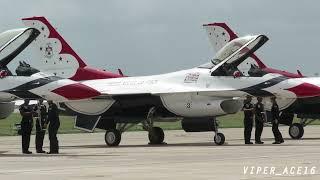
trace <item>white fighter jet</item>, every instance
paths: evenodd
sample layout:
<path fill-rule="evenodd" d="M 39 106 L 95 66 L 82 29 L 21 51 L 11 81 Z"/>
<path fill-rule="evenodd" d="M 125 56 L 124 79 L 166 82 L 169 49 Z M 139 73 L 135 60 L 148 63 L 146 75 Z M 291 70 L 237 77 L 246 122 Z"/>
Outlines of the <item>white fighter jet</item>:
<path fill-rule="evenodd" d="M 320 78 L 292 78 L 281 73 L 263 70 L 259 61 L 246 60 L 252 57 L 253 53 L 269 39 L 264 35 L 255 35 L 236 38 L 224 44 L 216 54 L 214 58 L 207 63 L 190 69 L 158 75 L 135 77 L 79 79 L 81 83 L 98 91 L 102 95 L 85 101 L 69 102 L 60 103 L 60 107 L 76 116 L 77 126 L 87 130 L 98 128 L 107 130 L 105 136 L 106 143 L 111 146 L 118 146 L 121 140 L 121 134 L 132 125 L 141 123 L 144 129 L 148 131 L 150 143 L 157 144 L 164 142 L 164 131 L 159 127 L 154 127 L 154 122 L 181 120 L 183 129 L 188 132 L 209 131 L 215 131 L 214 142 L 220 145 L 226 141 L 224 135 L 218 131 L 216 117 L 237 112 L 241 109 L 243 98 L 247 95 L 268 97 L 277 96 L 280 108 L 288 107 L 298 99 L 315 98 L 320 95 Z M 43 17 L 32 17 L 23 19 L 24 23 L 29 27 L 38 29 L 41 37 L 34 44 L 43 64 L 48 63 L 53 64 L 58 63 L 61 58 L 69 60 L 70 65 L 66 77 L 72 77 L 76 74 L 81 75 L 77 69 L 81 63 L 80 58 Z M 47 57 L 47 53 L 41 50 L 41 47 L 48 47 L 55 53 L 51 59 Z M 47 68 L 47 72 L 56 70 L 62 74 L 64 68 Z M 223 32 L 216 36 L 227 36 Z M 61 62 L 67 64 L 68 60 Z M 47 67 L 42 65 L 44 71 Z"/>

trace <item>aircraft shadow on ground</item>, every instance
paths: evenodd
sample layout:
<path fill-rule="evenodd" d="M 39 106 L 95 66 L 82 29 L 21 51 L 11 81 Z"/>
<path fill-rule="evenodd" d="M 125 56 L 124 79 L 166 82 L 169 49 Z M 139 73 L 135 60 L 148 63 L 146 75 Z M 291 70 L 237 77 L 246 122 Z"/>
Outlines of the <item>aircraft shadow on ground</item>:
<path fill-rule="evenodd" d="M 225 145 L 217 145 L 212 142 L 207 142 L 185 143 L 178 143 L 166 144 L 166 143 L 158 145 L 141 144 L 139 145 L 120 145 L 116 147 L 110 147 L 104 144 L 90 145 L 73 145 L 67 146 L 69 145 L 60 146 L 62 150 L 65 149 L 89 148 L 95 148 L 99 149 L 104 148 L 141 148 L 141 147 L 145 148 L 149 148 L 182 147 L 210 147 L 225 148 L 238 146 L 241 147 L 241 146 L 248 147 L 256 147 L 275 146 L 273 147 L 282 146 L 314 146 L 316 145 L 308 144 L 298 144 L 293 143 L 287 144 L 286 143 L 279 145 L 270 144 L 273 142 L 273 138 L 264 138 L 265 144 L 261 145 L 247 145 L 242 143 L 230 144 L 227 141 Z M 119 156 L 121 155 L 109 154 L 70 154 L 62 153 L 54 155 L 42 154 L 32 154 L 28 155 L 22 154 L 6 154 L 10 151 L 0 151 L 0 158 L 11 157 L 27 157 L 25 158 L 32 157 L 68 157 L 72 158 L 83 157 L 102 157 Z M 294 140 L 290 138 L 286 138 L 285 141 L 301 141 L 320 140 L 320 138 L 304 138 L 300 140 Z M 231 139 L 230 142 L 234 141 L 236 139 Z"/>
<path fill-rule="evenodd" d="M 307 140 L 305 141 L 312 140 L 320 140 L 320 138 L 316 137 L 312 137 L 310 138 L 306 138 L 296 139 L 288 138 L 284 138 L 285 141 L 300 141 Z M 273 138 L 261 138 L 264 140 L 268 140 L 272 141 L 275 139 Z"/>
<path fill-rule="evenodd" d="M 320 140 L 320 137 L 311 137 L 309 138 L 294 139 L 290 138 L 284 138 L 285 141 L 292 141 L 307 140 Z M 235 140 L 240 141 L 244 141 L 244 139 L 239 138 L 235 139 L 236 138 L 232 139 L 226 139 L 226 141 L 237 141 Z M 263 137 L 260 139 L 267 141 L 274 141 L 274 138 L 263 138 Z M 252 142 L 254 142 L 254 139 L 251 139 Z"/>
<path fill-rule="evenodd" d="M 83 154 L 79 155 L 75 154 L 67 154 L 63 153 L 57 154 L 27 154 L 29 155 L 23 154 L 5 154 L 9 151 L 0 151 L 0 158 L 11 157 L 27 157 L 25 158 L 32 157 L 69 157 L 73 158 L 82 157 L 106 157 L 115 156 L 119 156 L 119 155 L 101 154 Z"/>
<path fill-rule="evenodd" d="M 110 147 L 106 145 L 102 144 L 98 145 L 81 145 L 63 146 L 60 148 L 64 149 L 85 148 L 142 148 L 140 147 L 147 148 L 151 148 L 160 147 L 158 148 L 167 147 L 216 147 L 218 148 L 223 147 L 242 146 L 247 146 L 245 147 L 252 146 L 262 146 L 260 147 L 267 146 L 313 146 L 315 145 L 305 144 L 286 144 L 286 143 L 278 145 L 270 144 L 274 141 L 266 142 L 264 143 L 266 144 L 258 145 L 254 144 L 252 145 L 248 145 L 241 143 L 233 144 L 229 144 L 227 141 L 225 145 L 216 145 L 216 144 L 212 142 L 208 142 L 188 143 L 175 143 L 169 144 L 151 145 L 147 144 L 133 145 L 121 145 L 114 147 Z M 294 141 L 296 140 L 291 140 Z"/>

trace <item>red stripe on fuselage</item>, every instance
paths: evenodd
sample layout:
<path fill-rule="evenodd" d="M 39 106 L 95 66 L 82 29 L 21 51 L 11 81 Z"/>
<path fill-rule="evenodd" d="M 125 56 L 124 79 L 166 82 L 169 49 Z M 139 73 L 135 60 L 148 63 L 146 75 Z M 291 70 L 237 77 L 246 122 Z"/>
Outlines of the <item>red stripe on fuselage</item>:
<path fill-rule="evenodd" d="M 99 70 L 94 68 L 86 67 L 82 68 L 78 68 L 75 75 L 69 79 L 76 81 L 90 80 L 99 79 L 105 79 L 114 78 L 125 77 L 122 75 L 113 73 L 106 71 Z"/>
<path fill-rule="evenodd" d="M 299 85 L 291 88 L 287 89 L 286 90 L 290 91 L 296 94 L 298 98 L 307 97 L 313 97 L 320 96 L 320 87 L 317 86 L 309 83 L 303 83 Z"/>
<path fill-rule="evenodd" d="M 76 84 L 71 84 L 64 86 L 63 86 L 52 91 L 52 92 L 64 97 L 70 100 L 75 100 L 86 99 L 99 96 L 101 93 L 94 89 L 85 85 L 78 83 L 74 83 Z"/>

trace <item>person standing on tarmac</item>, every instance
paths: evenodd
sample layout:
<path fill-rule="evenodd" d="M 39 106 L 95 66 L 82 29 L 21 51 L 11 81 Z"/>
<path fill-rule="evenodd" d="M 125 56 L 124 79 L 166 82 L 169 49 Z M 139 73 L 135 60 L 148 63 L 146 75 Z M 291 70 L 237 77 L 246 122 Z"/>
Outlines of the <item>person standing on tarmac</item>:
<path fill-rule="evenodd" d="M 39 153 L 45 153 L 45 151 L 43 149 L 43 143 L 46 130 L 46 128 L 45 124 L 47 121 L 47 109 L 45 105 L 43 104 L 43 100 L 39 100 L 37 105 L 35 106 L 34 111 L 35 111 L 37 116 L 36 119 L 36 138 L 35 136 L 36 152 Z"/>
<path fill-rule="evenodd" d="M 254 111 L 255 111 L 255 143 L 258 144 L 262 144 L 265 143 L 261 141 L 261 135 L 263 130 L 265 118 L 264 105 L 262 103 L 262 97 L 257 97 L 257 101 L 259 101 L 256 103 Z"/>
<path fill-rule="evenodd" d="M 274 135 L 275 139 L 275 143 L 274 141 L 273 144 L 280 144 L 284 142 L 282 135 L 278 128 L 279 124 L 279 113 L 280 113 L 278 105 L 276 101 L 276 97 L 272 97 L 271 99 L 272 105 L 271 111 L 272 123 L 272 131 Z"/>
<path fill-rule="evenodd" d="M 251 135 L 253 124 L 254 111 L 254 107 L 252 103 L 251 104 L 252 98 L 251 96 L 247 96 L 245 102 L 244 100 L 244 105 L 242 109 L 244 112 L 244 134 L 245 144 L 254 144 L 249 140 L 251 139 Z"/>
<path fill-rule="evenodd" d="M 25 154 L 32 154 L 32 153 L 30 150 L 29 152 L 30 138 L 33 126 L 33 110 L 31 106 L 29 104 L 29 100 L 25 99 L 24 102 L 19 108 L 20 113 L 22 117 L 21 124 L 22 145 L 22 153 Z"/>
<path fill-rule="evenodd" d="M 57 105 L 51 101 L 48 101 L 49 106 L 48 111 L 48 116 L 47 123 L 45 124 L 49 124 L 48 129 L 49 133 L 50 147 L 50 151 L 47 153 L 50 154 L 58 154 L 59 152 L 59 145 L 57 137 L 58 130 L 60 126 L 59 115 L 59 111 Z"/>

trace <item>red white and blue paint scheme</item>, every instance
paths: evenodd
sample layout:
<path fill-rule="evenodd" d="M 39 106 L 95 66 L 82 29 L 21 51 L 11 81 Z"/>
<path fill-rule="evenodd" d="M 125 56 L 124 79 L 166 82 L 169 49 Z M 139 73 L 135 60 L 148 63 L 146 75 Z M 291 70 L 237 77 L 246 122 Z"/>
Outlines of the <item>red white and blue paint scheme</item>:
<path fill-rule="evenodd" d="M 320 106 L 319 99 L 320 98 L 313 97 L 309 98 L 299 98 L 293 103 L 289 106 L 282 109 L 280 121 L 278 121 L 282 124 L 290 126 L 289 131 L 289 135 L 294 139 L 300 139 L 304 134 L 304 126 L 305 126 L 320 118 L 320 110 L 318 107 Z M 212 23 L 203 25 L 203 26 L 206 31 L 209 38 L 210 42 L 216 52 L 222 47 L 228 42 L 238 37 L 227 24 L 223 23 Z M 298 69 L 296 74 L 267 67 L 253 52 L 252 55 L 246 59 L 247 63 L 256 63 L 260 69 L 267 73 L 274 73 L 282 75 L 286 77 L 293 78 L 299 78 L 304 77 Z M 301 119 L 299 123 L 293 123 L 294 114 Z M 301 93 L 313 93 L 307 91 L 301 90 L 295 90 Z"/>
<path fill-rule="evenodd" d="M 99 92 L 100 96 L 83 101 L 60 103 L 60 107 L 76 116 L 76 126 L 91 131 L 96 128 L 106 129 L 105 142 L 111 146 L 117 146 L 121 140 L 121 134 L 133 124 L 141 123 L 144 129 L 148 131 L 150 143 L 158 144 L 163 142 L 164 134 L 162 128 L 152 126 L 155 121 L 182 121 L 182 126 L 187 132 L 204 131 L 215 131 L 215 144 L 223 144 L 225 139 L 223 134 L 219 133 L 215 121 L 216 117 L 237 112 L 242 108 L 243 98 L 247 95 L 267 97 L 277 96 L 279 107 L 283 110 L 293 106 L 297 101 L 301 100 L 318 98 L 320 94 L 320 78 L 305 78 L 300 74 L 294 74 L 267 68 L 253 53 L 269 39 L 264 35 L 247 36 L 238 38 L 222 29 L 222 32 L 216 31 L 221 26 L 209 25 L 204 27 L 213 27 L 208 34 L 216 37 L 223 36 L 227 37 L 212 45 L 217 45 L 222 42 L 214 58 L 207 63 L 197 67 L 181 71 L 158 75 L 134 77 L 124 77 L 120 75 L 113 77 L 104 75 L 95 77 L 90 75 L 96 71 L 80 72 L 87 66 L 48 22 L 45 18 L 41 17 L 23 18 L 24 23 L 29 27 L 39 29 L 40 37 L 33 45 L 43 61 L 37 66 L 42 72 L 53 73 L 62 77 L 80 81 L 84 85 L 89 87 Z M 48 53 L 43 52 L 44 48 L 52 52 L 48 59 Z"/>
<path fill-rule="evenodd" d="M 90 80 L 94 79 L 98 79 L 117 78 L 124 76 L 119 68 L 119 73 L 113 73 L 108 71 L 102 70 L 88 66 L 84 61 L 71 47 L 48 21 L 45 17 L 32 17 L 30 18 L 23 18 L 22 20 L 24 24 L 28 27 L 36 29 L 41 33 L 37 38 L 37 40 L 30 45 L 34 48 L 34 53 L 40 58 L 36 61 L 34 60 L 29 62 L 33 66 L 45 73 L 52 74 L 63 78 L 67 78 L 76 81 Z"/>
<path fill-rule="evenodd" d="M 38 70 L 31 67 L 27 64 L 23 63 L 15 70 L 20 72 L 15 74 L 10 71 L 7 65 L 30 44 L 38 37 L 40 33 L 37 29 L 31 28 L 22 28 L 20 29 L 15 29 L 4 32 L 0 34 L 0 100 L 1 104 L 0 108 L 1 110 L 0 117 L 5 118 L 13 111 L 14 105 L 11 101 L 18 99 L 42 99 L 51 100 L 57 102 L 63 102 L 76 100 L 87 99 L 101 95 L 98 91 L 73 80 L 69 79 L 61 78 L 57 76 L 46 74 Z M 77 89 L 77 91 L 73 90 Z"/>

